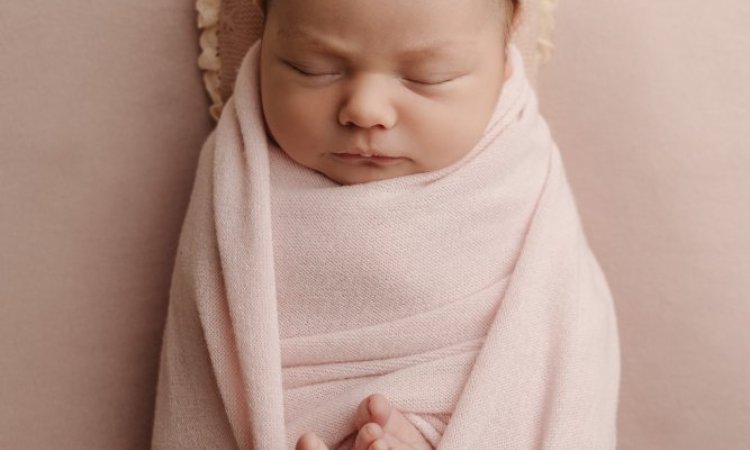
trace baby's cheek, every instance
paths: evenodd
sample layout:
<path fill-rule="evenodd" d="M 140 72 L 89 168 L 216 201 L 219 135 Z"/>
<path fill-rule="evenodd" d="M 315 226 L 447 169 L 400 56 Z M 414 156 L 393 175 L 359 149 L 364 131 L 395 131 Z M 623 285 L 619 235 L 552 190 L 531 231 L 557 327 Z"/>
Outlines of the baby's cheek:
<path fill-rule="evenodd" d="M 413 129 L 418 132 L 416 137 L 419 141 L 419 147 L 424 149 L 420 152 L 422 156 L 421 166 L 429 170 L 438 170 L 448 166 L 457 161 L 472 149 L 477 136 L 475 136 L 476 124 L 464 114 L 456 114 L 457 109 L 453 110 L 449 109 L 441 115 L 436 110 L 425 114 L 425 118 Z"/>
<path fill-rule="evenodd" d="M 326 144 L 328 135 L 332 126 L 329 112 L 325 111 L 324 105 L 309 96 L 288 96 L 278 102 L 272 128 L 274 136 L 284 150 L 297 152 L 318 151 Z"/>

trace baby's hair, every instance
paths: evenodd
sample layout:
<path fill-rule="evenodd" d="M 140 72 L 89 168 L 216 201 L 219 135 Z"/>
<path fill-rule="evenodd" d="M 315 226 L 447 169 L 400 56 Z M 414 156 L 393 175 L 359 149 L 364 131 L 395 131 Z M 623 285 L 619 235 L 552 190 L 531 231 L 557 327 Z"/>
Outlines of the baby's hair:
<path fill-rule="evenodd" d="M 520 0 L 500 0 L 506 2 L 509 8 L 508 12 L 506 15 L 506 22 L 504 30 L 505 34 L 506 42 L 509 41 L 513 32 L 513 28 L 517 20 L 517 16 L 520 14 L 521 8 L 520 4 Z"/>
<path fill-rule="evenodd" d="M 509 6 L 509 14 L 506 15 L 505 34 L 506 40 L 509 40 L 513 30 L 512 29 L 514 22 L 514 20 L 520 11 L 520 0 L 493 0 L 500 4 L 505 3 Z M 264 17 L 265 16 L 272 0 L 254 0 L 255 2 L 260 8 Z"/>

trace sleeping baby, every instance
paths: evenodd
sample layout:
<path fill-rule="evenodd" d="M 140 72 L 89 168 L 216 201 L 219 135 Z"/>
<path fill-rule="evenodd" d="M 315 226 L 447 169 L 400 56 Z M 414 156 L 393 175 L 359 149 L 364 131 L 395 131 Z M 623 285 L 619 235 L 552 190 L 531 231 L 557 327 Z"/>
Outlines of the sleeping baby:
<path fill-rule="evenodd" d="M 603 273 L 587 243 L 558 149 L 538 111 L 537 98 L 526 77 L 521 54 L 509 41 L 523 7 L 518 0 L 275 0 L 263 2 L 264 32 L 242 61 L 233 94 L 203 148 L 175 262 L 160 367 L 153 440 L 153 448 L 356 450 L 614 449 L 620 369 L 618 335 L 612 298 Z"/>

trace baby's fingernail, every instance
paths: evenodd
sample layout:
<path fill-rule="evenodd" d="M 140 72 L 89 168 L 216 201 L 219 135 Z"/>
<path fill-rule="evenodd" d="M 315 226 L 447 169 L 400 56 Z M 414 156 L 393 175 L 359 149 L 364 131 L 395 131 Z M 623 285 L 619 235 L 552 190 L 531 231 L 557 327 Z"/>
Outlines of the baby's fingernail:
<path fill-rule="evenodd" d="M 372 446 L 372 450 L 388 450 L 388 446 L 386 442 L 384 440 L 380 439 L 376 441 L 375 441 Z"/>

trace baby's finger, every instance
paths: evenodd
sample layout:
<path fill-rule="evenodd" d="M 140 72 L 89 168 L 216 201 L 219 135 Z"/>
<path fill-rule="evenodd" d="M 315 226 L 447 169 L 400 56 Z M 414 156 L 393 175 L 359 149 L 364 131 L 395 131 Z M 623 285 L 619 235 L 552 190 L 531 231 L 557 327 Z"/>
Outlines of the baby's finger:
<path fill-rule="evenodd" d="M 301 436 L 296 445 L 294 450 L 329 450 L 323 441 L 312 432 L 307 432 Z"/>
<path fill-rule="evenodd" d="M 370 447 L 375 441 L 382 437 L 383 433 L 383 429 L 376 423 L 368 423 L 360 429 L 355 439 L 353 450 L 371 450 Z"/>
<path fill-rule="evenodd" d="M 386 397 L 381 394 L 372 394 L 362 400 L 357 409 L 355 416 L 355 425 L 357 429 L 361 429 L 366 424 L 370 422 L 378 423 L 381 427 L 385 427 L 387 423 L 390 413 L 390 404 Z"/>
<path fill-rule="evenodd" d="M 361 401 L 356 411 L 354 420 L 356 428 L 359 430 L 366 424 L 373 421 L 370 419 L 371 415 L 369 408 L 370 398 L 372 396 L 368 396 Z"/>

